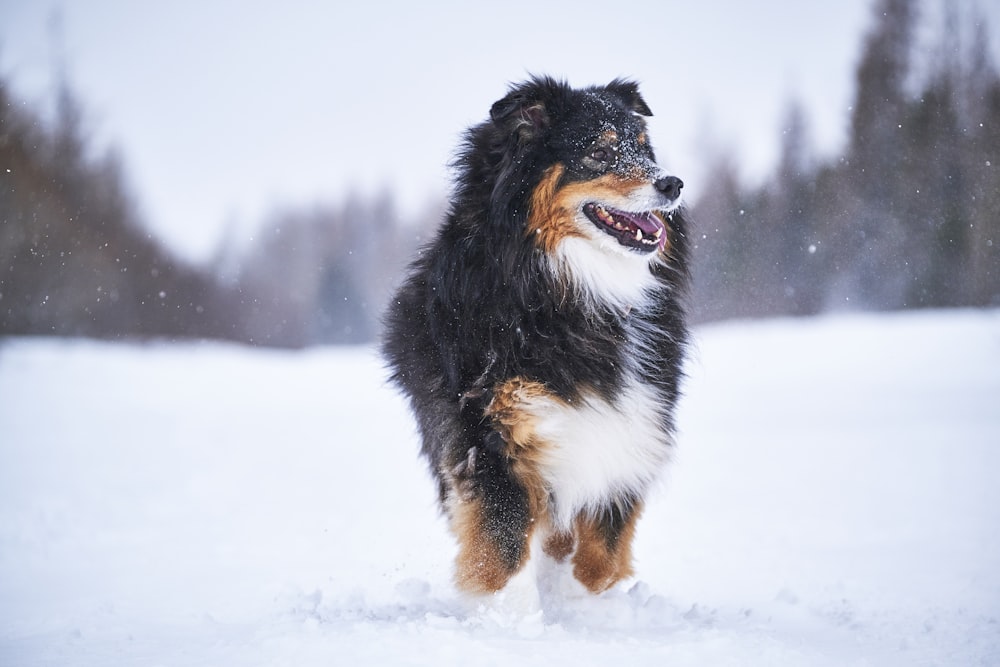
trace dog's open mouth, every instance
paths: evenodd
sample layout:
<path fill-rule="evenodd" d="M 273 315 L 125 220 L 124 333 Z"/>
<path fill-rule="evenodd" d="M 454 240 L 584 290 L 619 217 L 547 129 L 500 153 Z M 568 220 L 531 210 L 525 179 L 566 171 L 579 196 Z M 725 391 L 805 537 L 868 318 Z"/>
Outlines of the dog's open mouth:
<path fill-rule="evenodd" d="M 657 249 L 664 250 L 666 243 L 666 227 L 661 217 L 652 211 L 640 212 L 629 212 L 594 203 L 586 203 L 583 208 L 584 214 L 599 228 L 616 239 L 621 245 L 645 252 L 650 252 Z"/>

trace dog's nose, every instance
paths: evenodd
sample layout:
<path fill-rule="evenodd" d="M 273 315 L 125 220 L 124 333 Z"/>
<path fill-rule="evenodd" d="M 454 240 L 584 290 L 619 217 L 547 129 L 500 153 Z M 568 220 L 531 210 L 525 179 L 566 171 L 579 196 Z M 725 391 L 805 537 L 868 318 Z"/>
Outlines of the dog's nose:
<path fill-rule="evenodd" d="M 654 184 L 655 188 L 667 197 L 673 200 L 678 198 L 683 187 L 683 181 L 679 178 L 675 176 L 667 176 L 656 180 Z"/>

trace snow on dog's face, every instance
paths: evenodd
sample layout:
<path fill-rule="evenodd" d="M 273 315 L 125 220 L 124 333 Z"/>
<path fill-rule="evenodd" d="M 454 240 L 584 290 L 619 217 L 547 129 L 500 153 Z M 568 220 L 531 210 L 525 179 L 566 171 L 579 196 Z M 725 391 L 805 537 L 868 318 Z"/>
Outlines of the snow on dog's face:
<path fill-rule="evenodd" d="M 657 287 L 651 269 L 654 264 L 672 262 L 672 243 L 677 241 L 674 227 L 683 182 L 659 168 L 647 135 L 645 117 L 652 115 L 634 82 L 617 80 L 605 86 L 577 90 L 549 79 L 535 80 L 515 89 L 491 108 L 491 119 L 504 138 L 500 191 L 506 194 L 523 193 L 526 212 L 523 229 L 534 245 L 545 253 L 558 282 L 575 288 L 589 300 L 626 309 L 642 304 L 648 291 Z"/>
<path fill-rule="evenodd" d="M 599 249 L 632 257 L 650 256 L 668 250 L 670 217 L 680 201 L 681 180 L 664 172 L 657 164 L 648 140 L 644 116 L 652 115 L 633 82 L 615 81 L 605 87 L 574 90 L 563 87 L 517 91 L 494 105 L 493 119 L 516 114 L 514 128 L 522 145 L 531 145 L 542 170 L 531 195 L 527 229 L 544 251 L 555 255 L 564 241 L 574 238 L 586 240 Z"/>

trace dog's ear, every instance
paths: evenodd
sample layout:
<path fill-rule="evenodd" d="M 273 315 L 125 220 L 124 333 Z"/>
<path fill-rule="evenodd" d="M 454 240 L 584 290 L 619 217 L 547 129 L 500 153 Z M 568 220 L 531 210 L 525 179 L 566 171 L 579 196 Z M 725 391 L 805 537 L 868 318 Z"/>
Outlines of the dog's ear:
<path fill-rule="evenodd" d="M 608 91 L 616 95 L 624 101 L 628 109 L 637 114 L 648 117 L 654 115 L 639 92 L 637 83 L 633 81 L 621 79 L 615 79 L 605 87 Z"/>
<path fill-rule="evenodd" d="M 532 86 L 515 88 L 506 96 L 493 104 L 490 111 L 490 116 L 493 123 L 511 132 L 517 132 L 522 139 L 530 139 L 536 137 L 548 127 L 550 122 L 550 117 L 539 90 Z"/>

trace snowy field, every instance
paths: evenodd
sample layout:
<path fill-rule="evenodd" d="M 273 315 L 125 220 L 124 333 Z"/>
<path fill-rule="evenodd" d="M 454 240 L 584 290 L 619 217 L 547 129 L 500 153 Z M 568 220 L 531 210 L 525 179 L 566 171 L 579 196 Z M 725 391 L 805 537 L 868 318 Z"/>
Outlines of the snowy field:
<path fill-rule="evenodd" d="M 381 364 L 369 349 L 328 349 L 291 353 L 213 344 L 118 345 L 64 340 L 10 340 L 0 343 L 0 666 L 55 665 L 587 665 L 1000 665 L 1000 311 L 957 311 L 731 324 L 699 329 L 680 419 L 682 431 L 676 458 L 638 528 L 637 578 L 597 598 L 544 598 L 541 613 L 519 615 L 459 598 L 449 582 L 454 544 L 439 518 L 410 417 L 400 397 L 384 386 Z"/>

